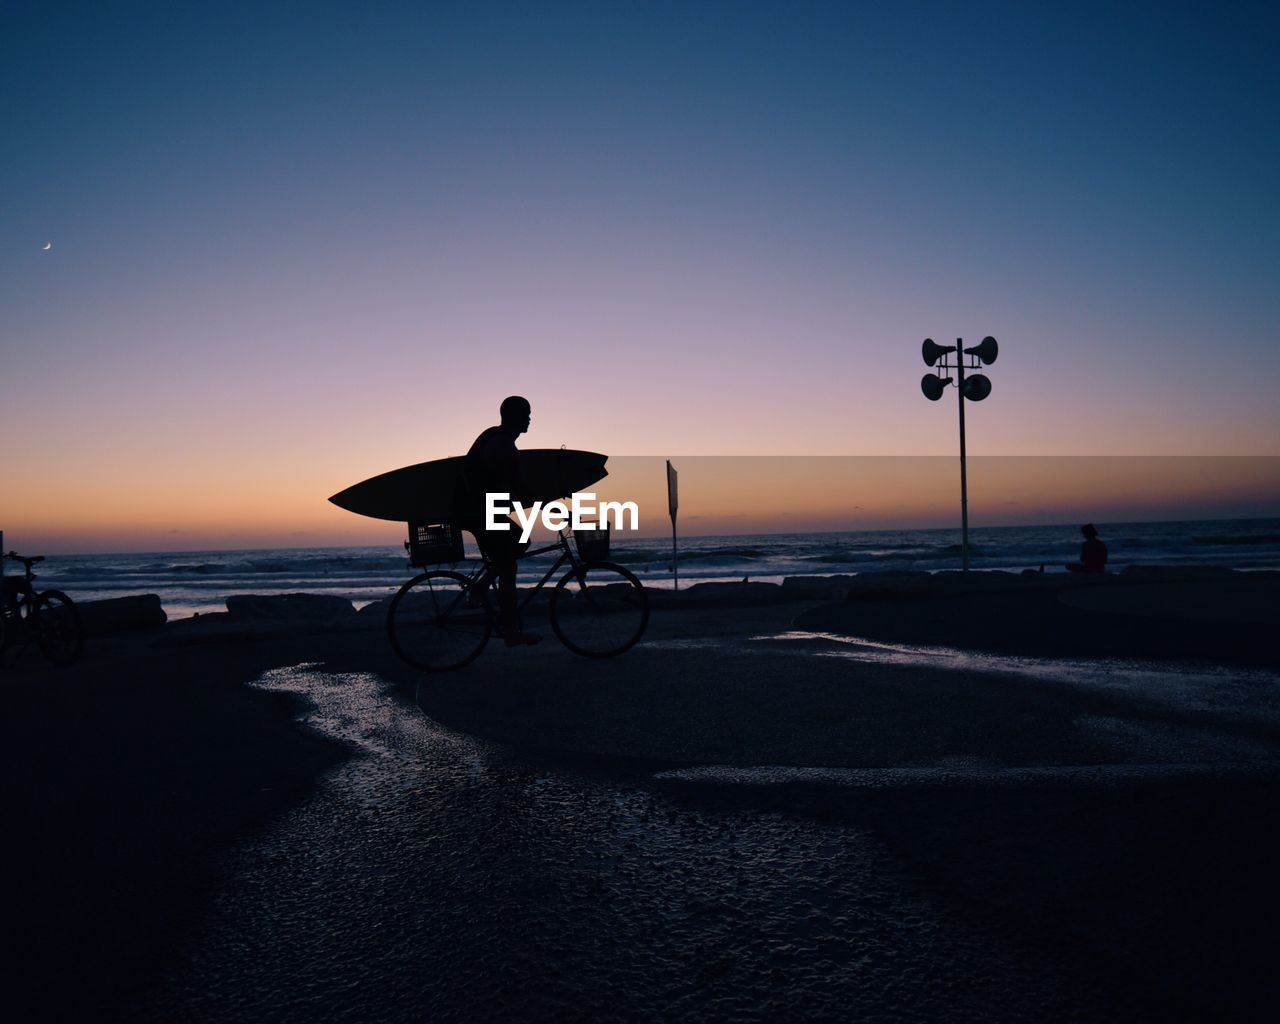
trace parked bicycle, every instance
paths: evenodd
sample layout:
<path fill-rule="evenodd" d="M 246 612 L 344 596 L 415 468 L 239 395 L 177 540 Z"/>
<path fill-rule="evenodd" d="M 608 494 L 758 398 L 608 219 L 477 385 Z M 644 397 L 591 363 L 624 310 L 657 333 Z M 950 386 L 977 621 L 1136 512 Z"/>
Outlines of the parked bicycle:
<path fill-rule="evenodd" d="M 37 591 L 33 585 L 36 577 L 32 567 L 44 560 L 44 556 L 25 557 L 11 551 L 3 557 L 24 565 L 24 576 L 3 576 L 3 597 L 0 606 L 0 650 L 6 652 L 15 647 L 20 654 L 33 640 L 48 660 L 59 667 L 70 666 L 81 656 L 84 646 L 84 633 L 79 614 L 70 598 L 59 590 Z"/>
<path fill-rule="evenodd" d="M 564 565 L 569 566 L 549 595 L 549 622 L 556 636 L 570 650 L 585 657 L 604 658 L 625 653 L 641 638 L 650 617 L 644 586 L 631 572 L 602 558 L 608 551 L 608 530 L 602 529 L 573 536 L 568 528 L 557 535 L 555 543 L 524 553 L 521 559 L 558 550 L 561 554 L 534 588 L 526 590 L 518 607 L 523 610 Z M 493 568 L 487 559 L 471 574 L 442 569 L 429 570 L 407 581 L 394 596 L 388 610 L 387 627 L 392 647 L 403 660 L 419 670 L 431 672 L 459 669 L 476 659 L 493 633 L 500 630 Z M 464 561 L 461 531 L 453 526 L 411 524 L 407 548 L 415 568 Z"/>

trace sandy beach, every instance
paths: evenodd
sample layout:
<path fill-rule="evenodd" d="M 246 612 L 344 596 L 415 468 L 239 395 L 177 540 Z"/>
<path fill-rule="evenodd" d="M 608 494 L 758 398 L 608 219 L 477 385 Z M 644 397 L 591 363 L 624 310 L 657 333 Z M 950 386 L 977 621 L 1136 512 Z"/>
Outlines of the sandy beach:
<path fill-rule="evenodd" d="M 376 611 L 334 623 L 203 618 L 95 640 L 70 671 L 47 671 L 32 651 L 4 674 L 10 819 L 5 877 L 19 879 L 6 908 L 6 1005 L 25 1007 L 24 1019 L 340 1020 L 502 1016 L 616 1019 L 847 1019 L 849 1007 L 868 1019 L 1262 1019 L 1277 996 L 1269 934 L 1280 900 L 1274 808 L 1280 781 L 1280 666 L 1265 639 L 1276 625 L 1280 582 L 1273 575 L 1183 572 L 1078 581 L 1056 576 L 828 581 L 818 591 L 749 585 L 658 596 L 646 641 L 616 662 L 582 661 L 549 639 L 534 649 L 491 647 L 465 672 L 423 679 L 393 658 Z"/>

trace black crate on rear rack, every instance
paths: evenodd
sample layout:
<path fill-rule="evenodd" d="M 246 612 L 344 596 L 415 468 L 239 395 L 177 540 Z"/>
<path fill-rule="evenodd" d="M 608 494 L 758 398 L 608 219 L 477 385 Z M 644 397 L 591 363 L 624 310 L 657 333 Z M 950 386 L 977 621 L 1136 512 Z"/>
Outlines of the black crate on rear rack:
<path fill-rule="evenodd" d="M 602 561 L 608 559 L 610 550 L 610 531 L 607 523 L 597 523 L 595 529 L 582 529 L 573 533 L 579 556 L 583 561 Z"/>
<path fill-rule="evenodd" d="M 465 556 L 461 529 L 452 524 L 433 524 L 409 523 L 409 538 L 405 543 L 411 566 L 424 567 L 462 561 Z"/>

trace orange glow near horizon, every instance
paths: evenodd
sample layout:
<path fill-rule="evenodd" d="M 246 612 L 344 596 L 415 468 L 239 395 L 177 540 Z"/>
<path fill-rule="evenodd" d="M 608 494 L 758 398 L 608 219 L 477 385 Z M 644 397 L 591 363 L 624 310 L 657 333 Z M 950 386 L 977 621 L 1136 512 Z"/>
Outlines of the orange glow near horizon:
<path fill-rule="evenodd" d="M 355 516 L 328 503 L 326 497 L 354 480 L 335 476 L 333 468 L 311 465 L 288 475 L 241 473 L 234 488 L 202 469 L 176 467 L 163 488 L 144 491 L 125 485 L 126 476 L 102 468 L 69 484 L 65 478 L 32 488 L 10 488 L 5 497 L 5 544 L 26 552 L 179 551 L 248 548 L 395 545 L 403 539 L 403 525 Z M 958 460 L 944 457 L 687 457 L 673 459 L 680 474 L 679 531 L 684 536 L 704 535 L 959 527 Z M 1280 457 L 1027 457 L 974 457 L 969 460 L 970 523 L 972 527 L 1021 524 L 1263 517 L 1280 515 Z M 669 535 L 663 458 L 626 456 L 609 460 L 610 475 L 594 488 L 599 500 L 635 500 L 640 506 L 640 536 Z"/>

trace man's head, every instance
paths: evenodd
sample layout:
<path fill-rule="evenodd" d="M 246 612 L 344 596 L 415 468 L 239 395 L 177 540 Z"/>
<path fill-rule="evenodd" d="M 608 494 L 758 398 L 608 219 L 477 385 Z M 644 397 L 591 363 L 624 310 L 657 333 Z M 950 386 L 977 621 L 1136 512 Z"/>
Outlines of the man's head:
<path fill-rule="evenodd" d="M 1081 526 L 1081 533 L 1086 539 L 1091 540 L 1098 536 L 1098 531 L 1092 523 Z"/>
<path fill-rule="evenodd" d="M 507 397 L 501 404 L 500 411 L 502 426 L 512 430 L 518 434 L 527 432 L 531 418 L 531 405 L 525 398 L 518 396 Z"/>

